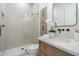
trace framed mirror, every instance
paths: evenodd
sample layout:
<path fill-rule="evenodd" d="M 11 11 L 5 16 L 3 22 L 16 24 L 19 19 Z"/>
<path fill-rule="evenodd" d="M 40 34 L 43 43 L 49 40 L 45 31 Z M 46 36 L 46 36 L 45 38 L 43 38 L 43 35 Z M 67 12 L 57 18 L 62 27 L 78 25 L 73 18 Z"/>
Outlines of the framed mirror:
<path fill-rule="evenodd" d="M 53 3 L 53 19 L 55 26 L 73 26 L 77 24 L 77 15 L 76 17 L 77 9 L 77 4 L 75 3 Z"/>

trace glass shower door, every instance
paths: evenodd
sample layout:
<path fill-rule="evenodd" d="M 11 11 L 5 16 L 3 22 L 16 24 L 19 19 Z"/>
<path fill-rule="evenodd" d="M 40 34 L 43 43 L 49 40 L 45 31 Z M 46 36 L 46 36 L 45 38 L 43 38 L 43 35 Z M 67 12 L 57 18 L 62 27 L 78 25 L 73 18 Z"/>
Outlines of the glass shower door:
<path fill-rule="evenodd" d="M 3 6 L 4 8 L 4 4 L 0 4 L 0 56 L 4 55 L 5 47 L 6 42 L 5 44 L 6 41 L 5 40 L 6 36 L 5 38 L 6 34 L 6 26 L 5 23 L 6 25 L 5 20 L 5 16 L 4 13 L 5 15 L 4 10 Z"/>

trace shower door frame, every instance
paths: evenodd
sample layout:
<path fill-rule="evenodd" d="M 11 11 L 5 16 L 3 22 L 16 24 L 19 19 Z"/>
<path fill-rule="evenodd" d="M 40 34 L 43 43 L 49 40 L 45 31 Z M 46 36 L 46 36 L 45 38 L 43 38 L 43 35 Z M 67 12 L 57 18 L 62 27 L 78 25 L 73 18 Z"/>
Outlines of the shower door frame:
<path fill-rule="evenodd" d="M 7 47 L 6 42 L 6 38 L 7 34 L 6 27 L 6 16 L 5 7 L 5 3 L 4 3 L 0 4 L 0 6 L 3 8 L 0 8 L 0 39 L 1 43 L 0 41 L 1 46 L 0 49 L 1 47 L 0 52 L 1 53 L 0 56 L 3 56 L 6 49 L 6 45 Z"/>

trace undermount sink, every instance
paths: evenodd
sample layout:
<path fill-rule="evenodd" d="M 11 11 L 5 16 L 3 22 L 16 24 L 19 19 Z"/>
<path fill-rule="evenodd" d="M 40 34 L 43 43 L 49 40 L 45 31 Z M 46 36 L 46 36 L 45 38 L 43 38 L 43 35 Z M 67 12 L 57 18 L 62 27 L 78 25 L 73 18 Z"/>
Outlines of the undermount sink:
<path fill-rule="evenodd" d="M 48 40 L 48 39 L 51 40 L 64 42 L 68 42 L 69 43 L 75 41 L 73 40 L 68 38 L 57 36 L 58 37 L 53 36 L 55 37 L 50 37 L 49 35 L 45 35 L 41 38 L 44 38 Z"/>
<path fill-rule="evenodd" d="M 63 41 L 68 42 L 72 42 L 72 40 L 68 39 L 62 39 Z"/>
<path fill-rule="evenodd" d="M 71 39 L 61 37 L 57 38 L 59 37 L 55 37 L 50 39 L 57 40 L 63 42 L 69 42 L 69 43 L 74 41 Z"/>

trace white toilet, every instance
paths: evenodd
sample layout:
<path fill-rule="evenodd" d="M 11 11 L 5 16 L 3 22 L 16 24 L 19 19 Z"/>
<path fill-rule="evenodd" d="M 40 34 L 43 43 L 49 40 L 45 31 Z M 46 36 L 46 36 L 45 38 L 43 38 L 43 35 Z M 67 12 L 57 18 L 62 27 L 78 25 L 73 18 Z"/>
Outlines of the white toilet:
<path fill-rule="evenodd" d="M 34 44 L 30 46 L 29 46 L 27 51 L 30 53 L 28 54 L 35 55 L 37 54 L 38 47 L 38 44 Z"/>
<path fill-rule="evenodd" d="M 33 45 L 29 45 L 24 51 L 21 55 L 26 56 L 36 56 L 37 55 L 38 45 L 39 44 L 31 44 Z"/>

